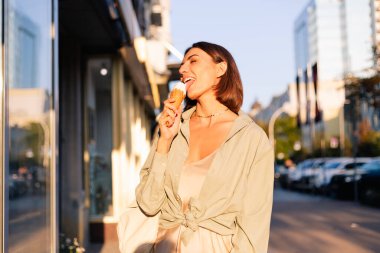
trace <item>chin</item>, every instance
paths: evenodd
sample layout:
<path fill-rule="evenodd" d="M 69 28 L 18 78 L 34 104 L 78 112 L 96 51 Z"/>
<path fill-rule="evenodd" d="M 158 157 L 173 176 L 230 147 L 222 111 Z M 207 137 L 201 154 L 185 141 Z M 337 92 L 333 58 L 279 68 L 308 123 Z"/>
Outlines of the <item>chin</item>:
<path fill-rule="evenodd" d="M 187 97 L 192 100 L 196 100 L 198 96 L 197 97 L 194 93 L 190 92 L 187 92 Z"/>

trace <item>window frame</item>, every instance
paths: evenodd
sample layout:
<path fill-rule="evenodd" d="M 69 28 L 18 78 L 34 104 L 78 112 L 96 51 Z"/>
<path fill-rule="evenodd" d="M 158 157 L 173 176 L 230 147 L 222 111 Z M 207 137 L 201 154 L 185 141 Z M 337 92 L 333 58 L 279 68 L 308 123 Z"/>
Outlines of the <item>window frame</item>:
<path fill-rule="evenodd" d="M 0 52 L 0 116 L 2 120 L 0 124 L 0 162 L 3 168 L 4 168 L 0 174 L 1 185 L 0 190 L 0 201 L 1 205 L 0 214 L 1 215 L 0 224 L 1 229 L 0 234 L 0 252 L 9 252 L 9 213 L 8 209 L 10 204 L 8 195 L 9 159 L 9 149 L 6 145 L 9 141 L 9 105 L 9 88 L 5 80 L 7 80 L 7 65 L 4 60 L 7 59 L 8 49 L 6 42 L 7 28 L 6 24 L 8 12 L 9 0 L 0 0 L 0 33 L 2 45 Z M 58 207 L 58 181 L 59 183 L 58 174 L 58 147 L 59 99 L 58 88 L 59 83 L 58 68 L 58 0 L 50 0 L 51 6 L 50 28 L 51 48 L 51 58 L 52 106 L 50 112 L 50 127 L 51 152 L 50 167 L 51 171 L 50 176 L 50 197 L 49 201 L 50 221 L 50 252 L 59 253 L 59 230 Z"/>

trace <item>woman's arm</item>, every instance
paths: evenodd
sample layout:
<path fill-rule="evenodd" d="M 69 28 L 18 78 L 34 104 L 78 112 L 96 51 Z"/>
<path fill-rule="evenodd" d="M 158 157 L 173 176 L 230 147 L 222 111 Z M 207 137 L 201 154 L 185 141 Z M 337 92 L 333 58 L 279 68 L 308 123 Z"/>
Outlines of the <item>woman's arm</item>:
<path fill-rule="evenodd" d="M 164 203 L 166 196 L 164 189 L 165 172 L 167 165 L 167 154 L 162 154 L 157 152 L 158 137 L 156 137 L 154 141 L 147 159 L 142 168 L 140 174 L 140 182 L 137 187 L 135 192 L 136 196 L 136 200 L 141 209 L 148 215 L 154 215 L 158 213 Z"/>
<path fill-rule="evenodd" d="M 153 215 L 157 214 L 166 200 L 166 196 L 164 188 L 165 174 L 167 166 L 167 156 L 172 142 L 179 130 L 182 111 L 182 109 L 177 109 L 174 105 L 175 99 L 170 98 L 164 102 L 164 108 L 158 121 L 159 125 L 159 135 L 157 134 L 149 155 L 140 173 L 140 182 L 136 189 L 136 200 L 141 209 L 148 215 Z"/>
<path fill-rule="evenodd" d="M 274 152 L 266 137 L 261 139 L 262 143 L 258 148 L 258 152 L 252 164 L 248 178 L 248 182 L 246 192 L 243 199 L 243 210 L 241 214 L 237 219 L 238 230 L 233 241 L 234 246 L 233 253 L 267 253 L 268 248 L 270 225 L 271 213 L 272 211 L 274 179 Z"/>

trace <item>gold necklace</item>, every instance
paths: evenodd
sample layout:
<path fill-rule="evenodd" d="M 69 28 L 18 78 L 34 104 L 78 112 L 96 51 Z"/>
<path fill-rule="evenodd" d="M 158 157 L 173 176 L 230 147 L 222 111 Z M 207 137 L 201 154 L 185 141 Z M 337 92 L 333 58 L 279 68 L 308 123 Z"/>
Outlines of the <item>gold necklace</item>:
<path fill-rule="evenodd" d="M 216 116 L 218 116 L 228 111 L 229 109 L 230 108 L 226 108 L 225 110 L 217 112 L 213 114 L 207 115 L 201 115 L 197 114 L 197 110 L 194 111 L 194 115 L 197 117 L 202 118 L 210 118 Z"/>

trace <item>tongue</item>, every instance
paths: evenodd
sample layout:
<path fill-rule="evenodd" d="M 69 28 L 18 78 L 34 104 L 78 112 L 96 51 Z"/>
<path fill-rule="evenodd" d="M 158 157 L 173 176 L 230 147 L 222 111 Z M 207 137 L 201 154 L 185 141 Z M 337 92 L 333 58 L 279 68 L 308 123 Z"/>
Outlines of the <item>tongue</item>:
<path fill-rule="evenodd" d="M 186 82 L 186 90 L 188 90 L 190 85 L 192 85 L 193 84 L 195 80 L 190 80 Z"/>

